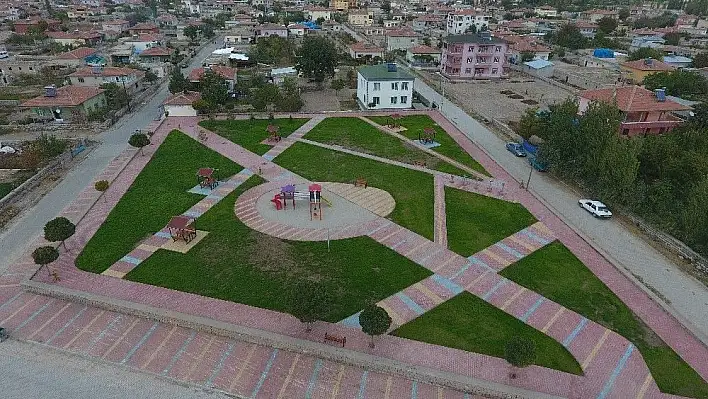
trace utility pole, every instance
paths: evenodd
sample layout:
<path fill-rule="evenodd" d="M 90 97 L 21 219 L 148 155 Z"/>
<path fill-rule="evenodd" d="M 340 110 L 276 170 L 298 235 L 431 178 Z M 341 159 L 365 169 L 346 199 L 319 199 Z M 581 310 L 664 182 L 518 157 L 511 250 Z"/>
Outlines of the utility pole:
<path fill-rule="evenodd" d="M 128 112 L 132 112 L 130 104 L 130 98 L 128 95 L 125 83 L 125 77 L 124 77 L 120 80 L 122 80 L 123 90 L 124 88 L 124 93 L 126 96 L 127 100 L 127 104 Z"/>
<path fill-rule="evenodd" d="M 531 166 L 530 169 L 526 184 L 525 189 L 527 191 L 528 191 L 531 178 L 532 174 L 532 173 L 534 169 L 533 165 L 529 165 Z"/>

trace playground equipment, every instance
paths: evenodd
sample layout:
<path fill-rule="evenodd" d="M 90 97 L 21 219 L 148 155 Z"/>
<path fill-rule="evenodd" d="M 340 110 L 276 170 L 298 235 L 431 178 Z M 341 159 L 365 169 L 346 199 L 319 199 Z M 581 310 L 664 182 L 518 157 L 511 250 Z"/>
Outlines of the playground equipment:
<path fill-rule="evenodd" d="M 269 142 L 278 142 L 283 139 L 282 138 L 279 134 L 279 128 L 277 125 L 269 124 L 266 129 L 269 135 L 268 139 L 266 140 Z"/>
<path fill-rule="evenodd" d="M 197 177 L 198 183 L 201 188 L 208 188 L 213 189 L 217 187 L 219 183 L 216 176 L 217 169 L 209 168 L 200 168 L 197 173 Z"/>
<path fill-rule="evenodd" d="M 419 135 L 418 141 L 423 144 L 432 144 L 435 142 L 436 130 L 432 127 L 427 127 L 423 129 L 423 130 Z"/>
<path fill-rule="evenodd" d="M 322 220 L 321 197 L 321 186 L 317 184 L 313 184 L 308 187 L 309 194 L 310 212 L 311 221 L 315 218 L 319 217 L 319 220 Z"/>
<path fill-rule="evenodd" d="M 296 200 L 303 199 L 309 200 L 310 206 L 311 219 L 316 218 L 322 219 L 321 202 L 325 202 L 328 206 L 332 207 L 332 202 L 321 195 L 322 187 L 317 184 L 308 185 L 308 193 L 296 191 L 295 185 L 290 184 L 282 187 L 280 193 L 275 194 L 271 200 L 277 210 L 287 209 L 288 201 L 292 204 L 293 209 L 295 209 Z"/>
<path fill-rule="evenodd" d="M 395 114 L 390 115 L 389 127 L 392 129 L 397 129 L 401 127 L 400 125 L 400 121 L 402 118 L 401 114 L 397 113 L 393 113 Z"/>

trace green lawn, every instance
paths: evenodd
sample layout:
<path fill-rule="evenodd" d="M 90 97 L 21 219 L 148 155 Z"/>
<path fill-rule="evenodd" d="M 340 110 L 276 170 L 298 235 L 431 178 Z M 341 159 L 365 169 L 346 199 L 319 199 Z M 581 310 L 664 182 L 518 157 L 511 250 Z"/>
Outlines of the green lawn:
<path fill-rule="evenodd" d="M 262 119 L 252 120 L 208 120 L 200 122 L 199 125 L 259 155 L 265 154 L 273 146 L 266 144 L 260 144 L 270 136 L 266 130 L 269 123 L 279 126 L 279 134 L 283 137 L 287 137 L 310 119 L 304 118 L 282 118 L 271 121 Z"/>
<path fill-rule="evenodd" d="M 482 165 L 473 158 L 461 147 L 457 143 L 453 138 L 448 135 L 446 131 L 439 126 L 428 115 L 409 115 L 401 118 L 398 122 L 401 126 L 407 128 L 401 134 L 412 140 L 417 140 L 425 127 L 434 127 L 436 131 L 436 141 L 442 145 L 438 147 L 433 148 L 433 150 L 471 168 L 484 174 L 489 175 Z M 385 125 L 390 123 L 390 117 L 384 116 L 380 116 L 367 118 L 381 125 Z"/>
<path fill-rule="evenodd" d="M 0 199 L 4 197 L 16 188 L 36 174 L 36 170 L 23 170 L 12 175 L 12 181 L 0 183 Z"/>
<path fill-rule="evenodd" d="M 148 163 L 93 237 L 89 241 L 77 259 L 76 264 L 82 270 L 100 273 L 132 250 L 139 241 L 163 228 L 172 216 L 182 214 L 205 196 L 186 192 L 197 184 L 196 173 L 200 167 L 211 167 L 219 169 L 219 175 L 223 178 L 228 178 L 243 168 L 185 135 L 174 130 L 169 134 Z"/>
<path fill-rule="evenodd" d="M 522 205 L 452 188 L 445 187 L 445 196 L 447 219 L 448 243 L 449 248 L 460 255 L 469 256 L 511 235 L 536 222 L 535 218 Z"/>
<path fill-rule="evenodd" d="M 536 365 L 547 367 L 570 373 L 581 375 L 582 371 L 576 359 L 557 341 L 467 292 L 463 292 L 403 326 L 392 332 L 396 336 L 477 353 L 503 358 L 505 345 L 513 336 L 522 336 L 533 340 L 536 344 L 537 352 Z"/>
<path fill-rule="evenodd" d="M 273 160 L 278 164 L 306 178 L 316 181 L 327 181 L 352 183 L 360 176 L 368 180 L 369 185 L 388 191 L 396 201 L 396 207 L 389 217 L 397 223 L 431 240 L 434 240 L 434 188 L 432 175 L 339 152 L 329 150 L 303 143 L 296 143 Z"/>
<path fill-rule="evenodd" d="M 646 325 L 579 260 L 564 246 L 558 242 L 554 242 L 524 258 L 503 270 L 502 275 L 620 334 L 628 339 L 640 350 L 658 385 L 663 392 L 684 396 L 699 398 L 708 398 L 708 384 Z"/>
<path fill-rule="evenodd" d="M 413 165 L 415 161 L 424 161 L 428 168 L 461 176 L 466 174 L 464 171 L 392 136 L 382 132 L 370 124 L 358 118 L 348 117 L 340 117 L 338 118 L 328 118 L 322 121 L 304 136 L 304 138 L 327 144 L 338 145 L 353 150 Z"/>
<path fill-rule="evenodd" d="M 12 191 L 16 186 L 14 183 L 0 183 L 0 198 L 4 197 Z"/>
<path fill-rule="evenodd" d="M 251 230 L 234 216 L 234 202 L 239 194 L 259 182 L 260 178 L 255 176 L 198 219 L 199 228 L 210 232 L 207 236 L 186 254 L 159 250 L 127 275 L 126 279 L 283 312 L 288 312 L 288 296 L 283 294 L 291 291 L 294 283 L 302 279 L 313 279 L 320 282 L 333 299 L 325 320 L 334 323 L 359 311 L 367 304 L 381 300 L 430 275 L 430 272 L 367 237 L 332 241 L 329 253 L 325 242 L 306 242 L 286 241 Z"/>

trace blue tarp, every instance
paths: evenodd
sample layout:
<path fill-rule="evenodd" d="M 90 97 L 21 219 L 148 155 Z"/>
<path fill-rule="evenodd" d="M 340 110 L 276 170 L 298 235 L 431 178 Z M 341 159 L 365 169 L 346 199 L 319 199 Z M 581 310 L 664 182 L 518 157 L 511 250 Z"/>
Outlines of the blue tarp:
<path fill-rule="evenodd" d="M 593 55 L 594 57 L 601 58 L 615 58 L 613 49 L 602 48 L 598 48 L 594 50 Z"/>
<path fill-rule="evenodd" d="M 526 140 L 524 140 L 522 144 L 523 147 L 526 152 L 531 154 L 535 154 L 537 151 L 538 147 L 530 143 Z"/>

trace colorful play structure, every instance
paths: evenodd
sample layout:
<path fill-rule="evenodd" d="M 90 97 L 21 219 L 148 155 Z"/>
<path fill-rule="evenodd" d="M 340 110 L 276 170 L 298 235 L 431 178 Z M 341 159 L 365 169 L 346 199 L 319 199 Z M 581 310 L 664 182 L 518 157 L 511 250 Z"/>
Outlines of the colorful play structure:
<path fill-rule="evenodd" d="M 209 168 L 200 168 L 197 173 L 197 177 L 198 183 L 201 188 L 208 188 L 212 189 L 212 190 L 218 186 L 219 182 L 216 176 L 217 169 Z"/>
<path fill-rule="evenodd" d="M 282 210 L 287 209 L 288 202 L 290 201 L 292 205 L 292 209 L 295 209 L 296 200 L 301 199 L 307 199 L 309 203 L 310 214 L 311 220 L 317 219 L 322 220 L 322 201 L 331 207 L 332 203 L 321 195 L 322 187 L 318 184 L 312 184 L 308 186 L 308 193 L 296 191 L 295 185 L 290 184 L 282 187 L 280 193 L 274 195 L 274 196 L 271 200 L 274 204 L 276 210 Z"/>

